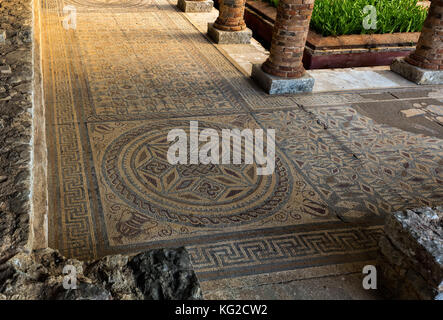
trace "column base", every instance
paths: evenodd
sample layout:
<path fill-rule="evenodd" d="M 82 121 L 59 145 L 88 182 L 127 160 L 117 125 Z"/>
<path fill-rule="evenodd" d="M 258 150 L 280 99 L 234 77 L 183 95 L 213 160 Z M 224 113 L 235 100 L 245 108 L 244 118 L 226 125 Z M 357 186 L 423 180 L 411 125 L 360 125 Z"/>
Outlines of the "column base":
<path fill-rule="evenodd" d="M 202 1 L 194 1 L 182 0 L 178 0 L 177 6 L 181 11 L 186 12 L 211 12 L 213 7 L 213 2 L 212 0 Z"/>
<path fill-rule="evenodd" d="M 208 34 L 215 43 L 222 44 L 249 44 L 251 40 L 252 36 L 252 31 L 247 28 L 245 30 L 237 31 L 225 31 L 217 29 L 213 26 L 213 23 L 208 23 Z"/>
<path fill-rule="evenodd" d="M 443 70 L 434 70 L 424 69 L 410 64 L 403 59 L 405 58 L 396 58 L 392 63 L 390 67 L 392 71 L 397 73 L 407 79 L 416 83 L 420 85 L 439 84 L 443 84 Z"/>
<path fill-rule="evenodd" d="M 307 73 L 299 78 L 284 78 L 275 76 L 267 73 L 263 71 L 260 64 L 254 64 L 252 67 L 252 72 L 251 76 L 267 93 L 272 94 L 300 93 L 312 92 L 314 84 L 315 79 Z"/>

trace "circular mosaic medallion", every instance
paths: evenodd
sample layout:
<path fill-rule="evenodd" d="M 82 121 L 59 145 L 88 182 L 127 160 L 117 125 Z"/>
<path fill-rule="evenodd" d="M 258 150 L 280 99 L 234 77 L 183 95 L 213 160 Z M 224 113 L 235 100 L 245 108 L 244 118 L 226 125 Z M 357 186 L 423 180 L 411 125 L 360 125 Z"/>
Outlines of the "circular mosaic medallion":
<path fill-rule="evenodd" d="M 173 165 L 167 161 L 167 152 L 172 142 L 167 141 L 168 132 L 172 129 L 182 129 L 189 134 L 189 121 L 168 121 L 163 123 L 152 124 L 133 129 L 115 139 L 107 148 L 103 156 L 102 173 L 106 181 L 113 191 L 130 206 L 138 211 L 157 219 L 187 225 L 211 227 L 229 226 L 254 222 L 273 214 L 286 202 L 291 192 L 291 186 L 289 169 L 282 157 L 276 154 L 274 175 L 257 176 L 255 164 L 221 165 L 211 164 L 205 165 L 201 164 Z M 213 128 L 221 135 L 222 129 L 229 129 L 213 123 L 199 122 L 199 129 Z"/>

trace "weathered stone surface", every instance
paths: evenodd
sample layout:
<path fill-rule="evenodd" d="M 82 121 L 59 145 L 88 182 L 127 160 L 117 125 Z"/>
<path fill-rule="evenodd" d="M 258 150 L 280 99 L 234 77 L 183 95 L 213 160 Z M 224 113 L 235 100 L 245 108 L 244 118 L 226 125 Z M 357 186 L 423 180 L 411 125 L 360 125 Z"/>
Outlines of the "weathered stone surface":
<path fill-rule="evenodd" d="M 177 5 L 180 10 L 184 12 L 211 12 L 211 11 L 213 7 L 213 1 L 211 0 L 202 1 L 190 0 L 178 0 L 178 1 Z"/>
<path fill-rule="evenodd" d="M 167 299 L 177 300 L 190 299 L 194 300 L 203 298 L 201 292 L 196 275 L 192 269 L 189 257 L 184 248 L 174 250 L 163 249 L 159 250 L 154 250 L 140 254 L 133 258 L 130 265 L 133 268 L 136 279 L 137 285 L 143 293 L 146 299 L 162 300 Z"/>
<path fill-rule="evenodd" d="M 195 274 L 191 267 L 188 252 L 183 248 L 176 249 L 162 249 L 148 251 L 133 257 L 119 255 L 109 256 L 93 262 L 83 262 L 73 259 L 67 259 L 52 249 L 37 250 L 31 253 L 23 252 L 15 255 L 4 262 L 0 261 L 0 299 L 5 299 L 92 300 L 109 300 L 113 299 L 124 300 L 149 299 L 201 299 L 201 289 Z M 68 265 L 75 266 L 77 278 L 77 289 L 67 290 L 63 288 L 63 281 L 64 277 L 63 268 Z"/>
<path fill-rule="evenodd" d="M 32 78 L 32 44 L 29 40 L 32 33 L 32 9 L 30 0 L 3 0 L 0 6 L 0 35 L 4 42 L 0 46 L 0 63 L 1 67 L 0 78 L 0 141 L 0 176 L 6 177 L 0 184 L 0 263 L 25 248 L 29 238 L 29 228 L 30 162 L 32 119 L 30 111 L 32 106 L 31 82 Z M 21 79 L 18 83 L 18 74 Z"/>
<path fill-rule="evenodd" d="M 12 72 L 10 66 L 6 65 L 2 65 L 1 67 L 0 65 L 0 73 L 3 74 L 11 74 Z"/>
<path fill-rule="evenodd" d="M 0 294 L 2 294 L 4 299 L 24 300 L 33 299 L 52 299 L 63 283 L 63 267 L 67 264 L 74 265 L 79 271 L 82 266 L 81 262 L 66 259 L 53 250 L 48 249 L 33 253 L 22 252 L 14 256 L 6 262 L 0 265 L 0 270 L 4 270 L 0 274 Z M 79 280 L 83 279 L 82 274 L 79 272 Z"/>
<path fill-rule="evenodd" d="M 4 44 L 6 40 L 6 31 L 4 30 L 0 30 L 0 44 Z"/>
<path fill-rule="evenodd" d="M 251 40 L 252 36 L 252 31 L 248 28 L 238 31 L 225 31 L 217 29 L 214 27 L 213 23 L 208 23 L 208 34 L 215 43 L 222 44 L 249 44 Z"/>
<path fill-rule="evenodd" d="M 412 108 L 411 109 L 401 110 L 401 113 L 407 117 L 409 118 L 410 117 L 426 114 L 427 113 L 423 110 Z"/>
<path fill-rule="evenodd" d="M 399 74 L 405 78 L 416 83 L 421 85 L 438 84 L 443 84 L 443 70 L 436 70 L 424 69 L 420 67 L 407 63 L 404 58 L 396 58 L 391 65 L 391 70 Z"/>
<path fill-rule="evenodd" d="M 251 77 L 268 93 L 271 94 L 299 93 L 306 92 L 311 92 L 313 88 L 314 84 L 314 79 L 307 73 L 303 76 L 299 78 L 283 78 L 272 75 L 267 73 L 263 71 L 261 65 L 253 65 Z"/>
<path fill-rule="evenodd" d="M 132 268 L 128 265 L 130 260 L 128 256 L 120 255 L 113 255 L 101 259 L 95 262 L 90 263 L 86 268 L 84 272 L 87 277 L 97 279 L 97 282 L 104 286 L 104 288 L 110 292 L 114 299 L 123 300 L 143 299 L 144 295 L 143 294 L 136 284 L 134 274 Z"/>
<path fill-rule="evenodd" d="M 385 234 L 379 242 L 380 250 L 378 261 L 380 269 L 381 285 L 388 297 L 402 299 L 433 299 L 442 292 L 443 270 L 443 211 L 440 206 L 434 209 L 428 208 L 418 209 L 395 213 L 387 217 L 385 227 Z"/>
<path fill-rule="evenodd" d="M 80 283 L 77 288 L 78 289 L 72 290 L 65 290 L 61 285 L 54 297 L 57 300 L 111 300 L 112 298 L 110 292 L 103 288 L 92 284 L 84 283 Z"/>
<path fill-rule="evenodd" d="M 443 116 L 443 106 L 437 105 L 429 105 L 426 109 L 431 112 L 436 114 L 440 116 Z"/>

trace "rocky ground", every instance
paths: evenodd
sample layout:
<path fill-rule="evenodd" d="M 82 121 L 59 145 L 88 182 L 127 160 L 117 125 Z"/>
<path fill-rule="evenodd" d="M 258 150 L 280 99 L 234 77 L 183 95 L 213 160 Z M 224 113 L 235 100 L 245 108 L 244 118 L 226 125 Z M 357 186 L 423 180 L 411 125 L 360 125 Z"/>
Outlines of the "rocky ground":
<path fill-rule="evenodd" d="M 32 122 L 32 12 L 29 0 L 8 0 L 0 2 L 0 34 L 4 34 L 6 38 L 0 37 L 0 262 L 17 251 L 27 243 L 28 235 L 30 180 L 30 162 Z"/>
<path fill-rule="evenodd" d="M 202 295 L 198 281 L 190 263 L 189 256 L 184 248 L 168 250 L 164 249 L 153 250 L 130 257 L 119 255 L 109 256 L 97 261 L 87 263 L 65 258 L 55 251 L 50 249 L 39 250 L 31 254 L 23 253 L 18 254 L 0 266 L 0 299 L 16 299 L 81 300 L 85 299 L 92 300 L 137 300 L 141 299 L 154 300 L 194 300 L 201 299 Z M 64 283 L 72 286 L 72 282 L 66 282 L 65 276 L 70 275 L 71 271 L 62 272 L 66 266 L 73 266 L 76 271 L 77 281 L 75 290 L 65 290 Z"/>
<path fill-rule="evenodd" d="M 178 299 L 201 299 L 202 295 L 199 284 L 190 262 L 189 256 L 184 248 L 165 250 L 153 250 L 133 256 L 110 256 L 94 262 L 82 262 L 77 260 L 67 259 L 52 249 L 33 251 L 29 250 L 30 230 L 30 214 L 32 131 L 33 83 L 32 9 L 31 0 L 1 0 L 0 5 L 0 299 Z M 63 270 L 67 265 L 75 267 L 77 279 L 77 290 L 66 290 L 63 286 L 68 270 L 64 275 Z"/>

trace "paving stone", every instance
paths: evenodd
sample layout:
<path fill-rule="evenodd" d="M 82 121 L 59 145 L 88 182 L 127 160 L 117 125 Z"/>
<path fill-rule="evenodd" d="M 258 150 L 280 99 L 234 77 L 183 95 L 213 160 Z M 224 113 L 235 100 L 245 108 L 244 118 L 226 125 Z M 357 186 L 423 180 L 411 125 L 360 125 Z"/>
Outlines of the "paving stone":
<path fill-rule="evenodd" d="M 422 108 L 426 106 L 427 104 L 426 102 L 423 102 L 419 103 L 415 103 L 411 104 L 413 105 L 413 107 L 421 109 Z"/>
<path fill-rule="evenodd" d="M 364 94 L 360 94 L 363 98 L 371 100 L 392 100 L 397 98 L 392 95 L 392 94 L 385 92 L 387 93 L 378 93 Z"/>
<path fill-rule="evenodd" d="M 439 100 L 430 98 L 426 98 L 422 99 L 402 100 L 394 100 L 383 102 L 374 102 L 354 103 L 353 106 L 357 108 L 362 113 L 366 115 L 375 121 L 382 124 L 401 129 L 405 132 L 411 132 L 438 137 L 439 139 L 443 139 L 443 129 L 437 122 L 430 112 L 426 111 L 426 107 L 430 105 L 436 105 L 440 103 Z M 431 116 L 431 120 L 425 117 L 427 116 Z"/>
<path fill-rule="evenodd" d="M 391 94 L 399 99 L 422 98 L 427 98 L 432 91 L 433 90 L 428 89 L 428 90 L 419 89 L 415 89 L 415 90 L 401 90 L 391 92 Z"/>
<path fill-rule="evenodd" d="M 204 1 L 182 0 L 178 0 L 177 7 L 184 12 L 211 12 L 212 8 L 213 8 L 213 1 L 211 0 Z"/>
<path fill-rule="evenodd" d="M 272 300 L 314 300 L 318 299 L 325 300 L 355 300 L 359 299 L 370 300 L 381 300 L 383 297 L 378 290 L 365 290 L 362 286 L 362 273 L 351 274 L 321 277 L 315 277 L 310 279 L 294 280 L 293 281 L 286 279 L 281 282 L 265 284 L 254 284 L 252 278 L 248 283 L 241 287 L 230 288 L 221 286 L 216 290 L 205 293 L 204 298 L 210 300 L 237 299 Z"/>
<path fill-rule="evenodd" d="M 426 114 L 426 112 L 420 109 L 407 109 L 399 111 L 407 117 L 410 117 L 420 115 Z"/>
<path fill-rule="evenodd" d="M 443 116 L 443 106 L 441 105 L 430 105 L 426 107 L 427 110 L 436 114 L 440 116 Z"/>

